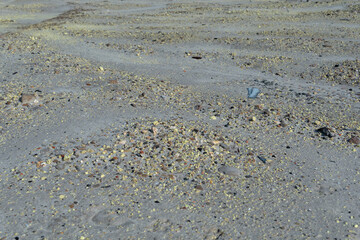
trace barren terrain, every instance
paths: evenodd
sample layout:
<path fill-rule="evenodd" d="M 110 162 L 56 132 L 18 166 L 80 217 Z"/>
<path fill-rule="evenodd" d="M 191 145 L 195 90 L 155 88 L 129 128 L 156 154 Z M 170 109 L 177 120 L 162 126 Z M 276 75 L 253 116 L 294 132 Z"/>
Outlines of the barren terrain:
<path fill-rule="evenodd" d="M 287 239 L 360 239 L 360 148 L 360 4 L 355 0 L 327 0 L 183 1 L 179 0 L 157 1 L 45 1 L 5 0 L 0 3 L 0 215 L 0 239 Z M 256 98 L 248 98 L 248 87 L 257 87 L 261 91 Z"/>

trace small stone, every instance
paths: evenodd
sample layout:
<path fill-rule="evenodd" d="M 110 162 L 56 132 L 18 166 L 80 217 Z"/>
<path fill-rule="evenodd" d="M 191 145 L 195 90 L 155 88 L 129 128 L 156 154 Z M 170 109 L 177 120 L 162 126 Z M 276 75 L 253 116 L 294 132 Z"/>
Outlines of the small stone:
<path fill-rule="evenodd" d="M 257 88 L 251 87 L 246 89 L 248 90 L 248 98 L 256 98 L 260 92 L 261 91 Z"/>
<path fill-rule="evenodd" d="M 198 111 L 202 110 L 203 110 L 203 109 L 202 105 L 197 105 L 193 108 L 195 108 L 195 110 L 200 110 Z"/>
<path fill-rule="evenodd" d="M 259 159 L 265 164 L 267 160 L 263 157 L 262 156 L 258 156 Z"/>
<path fill-rule="evenodd" d="M 229 149 L 229 146 L 224 143 L 220 143 L 220 147 L 221 147 L 226 150 Z"/>
<path fill-rule="evenodd" d="M 263 115 L 268 116 L 271 114 L 270 110 L 266 109 L 263 111 Z"/>
<path fill-rule="evenodd" d="M 288 125 L 285 120 L 281 120 L 280 122 L 280 126 L 283 127 L 289 126 Z"/>
<path fill-rule="evenodd" d="M 252 122 L 256 121 L 256 117 L 252 117 L 248 119 L 250 120 L 248 121 L 254 121 Z"/>
<path fill-rule="evenodd" d="M 330 129 L 326 127 L 323 127 L 316 130 L 316 132 L 318 132 L 322 134 L 324 136 L 326 136 L 331 138 L 335 135 L 330 131 Z"/>
<path fill-rule="evenodd" d="M 118 84 L 118 81 L 116 80 L 111 80 L 110 79 L 109 84 Z"/>
<path fill-rule="evenodd" d="M 35 105 L 39 105 L 40 103 L 41 98 L 40 97 L 37 93 L 33 93 L 35 94 L 22 94 L 21 98 L 20 99 L 20 100 L 22 104 Z"/>
<path fill-rule="evenodd" d="M 227 166 L 223 166 L 219 168 L 218 171 L 226 175 L 233 176 L 240 176 L 242 172 L 239 168 Z"/>
<path fill-rule="evenodd" d="M 349 139 L 348 140 L 349 143 L 356 144 L 360 144 L 360 139 L 358 137 L 354 136 Z"/>
<path fill-rule="evenodd" d="M 63 170 L 65 168 L 65 164 L 63 163 L 59 163 L 54 167 L 58 170 Z"/>
<path fill-rule="evenodd" d="M 194 188 L 198 190 L 203 190 L 203 187 L 200 185 L 198 185 Z"/>
<path fill-rule="evenodd" d="M 163 100 L 168 101 L 170 100 L 170 97 L 166 95 L 162 95 L 160 96 Z"/>

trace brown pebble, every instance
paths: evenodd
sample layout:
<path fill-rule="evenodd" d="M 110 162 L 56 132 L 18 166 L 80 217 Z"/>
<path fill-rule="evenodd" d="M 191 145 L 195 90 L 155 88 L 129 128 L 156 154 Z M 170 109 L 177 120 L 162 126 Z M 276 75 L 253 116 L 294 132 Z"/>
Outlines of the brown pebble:
<path fill-rule="evenodd" d="M 111 80 L 110 79 L 109 84 L 118 84 L 118 81 L 116 80 Z"/>
<path fill-rule="evenodd" d="M 349 143 L 356 144 L 360 144 L 360 139 L 358 137 L 354 136 L 349 139 L 348 140 Z"/>
<path fill-rule="evenodd" d="M 40 103 L 40 98 L 37 93 L 33 93 L 35 94 L 22 94 L 20 100 L 22 104 L 35 105 L 39 105 Z"/>
<path fill-rule="evenodd" d="M 198 190 L 203 190 L 203 187 L 200 185 L 198 185 L 194 188 Z"/>

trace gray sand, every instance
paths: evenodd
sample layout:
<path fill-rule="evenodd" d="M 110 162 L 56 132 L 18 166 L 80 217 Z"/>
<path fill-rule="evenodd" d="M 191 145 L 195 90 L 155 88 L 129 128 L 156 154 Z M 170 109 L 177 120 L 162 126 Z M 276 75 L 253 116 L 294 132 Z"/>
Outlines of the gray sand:
<path fill-rule="evenodd" d="M 0 2 L 0 168 L 0 239 L 292 239 L 360 239 L 360 159 L 359 155 L 360 135 L 360 5 L 356 0 L 218 1 L 75 1 L 64 3 L 60 1 L 7 1 Z M 254 100 L 247 97 L 247 87 L 257 87 L 261 92 Z"/>

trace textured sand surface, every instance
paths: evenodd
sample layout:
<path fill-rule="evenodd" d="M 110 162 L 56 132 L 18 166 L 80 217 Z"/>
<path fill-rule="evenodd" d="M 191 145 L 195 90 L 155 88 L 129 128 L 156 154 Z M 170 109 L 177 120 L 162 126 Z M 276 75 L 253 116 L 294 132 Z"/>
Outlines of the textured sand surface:
<path fill-rule="evenodd" d="M 198 1 L 69 1 L 43 1 L 5 0 L 0 5 L 0 239 L 292 239 L 360 239 L 360 88 L 360 5 L 356 0 Z M 258 88 L 261 93 L 255 98 L 248 98 L 248 87 Z"/>

